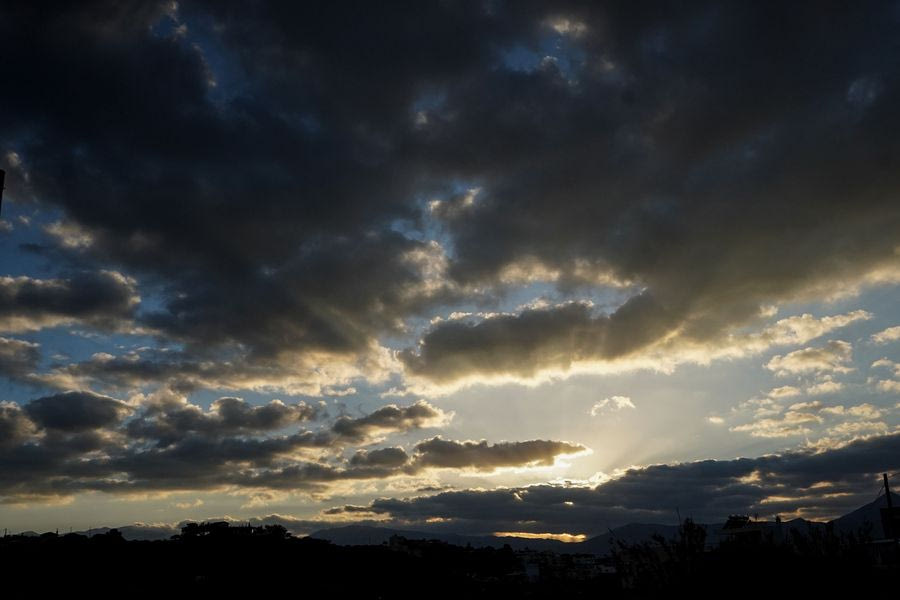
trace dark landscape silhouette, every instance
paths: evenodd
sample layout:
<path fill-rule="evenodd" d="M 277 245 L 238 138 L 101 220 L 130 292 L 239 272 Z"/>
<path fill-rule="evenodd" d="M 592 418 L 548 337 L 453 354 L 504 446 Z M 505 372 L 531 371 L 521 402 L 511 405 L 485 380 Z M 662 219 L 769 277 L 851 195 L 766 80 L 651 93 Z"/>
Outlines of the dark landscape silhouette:
<path fill-rule="evenodd" d="M 374 527 L 349 526 L 323 530 L 304 537 L 293 537 L 283 525 L 253 525 L 223 521 L 189 522 L 167 540 L 127 539 L 119 529 L 103 529 L 101 533 L 27 533 L 4 536 L 0 542 L 0 562 L 8 574 L 4 587 L 9 598 L 89 593 L 91 597 L 256 597 L 264 593 L 336 598 L 507 597 L 537 598 L 640 597 L 685 593 L 696 596 L 754 593 L 877 593 L 895 589 L 900 569 L 898 546 L 892 527 L 896 526 L 897 512 L 887 508 L 889 496 L 882 494 L 875 501 L 828 523 L 800 519 L 761 521 L 747 515 L 732 515 L 724 524 L 700 524 L 687 517 L 678 525 L 630 524 L 577 544 L 527 539 L 447 535 Z M 900 501 L 900 496 L 891 493 L 892 505 Z"/>

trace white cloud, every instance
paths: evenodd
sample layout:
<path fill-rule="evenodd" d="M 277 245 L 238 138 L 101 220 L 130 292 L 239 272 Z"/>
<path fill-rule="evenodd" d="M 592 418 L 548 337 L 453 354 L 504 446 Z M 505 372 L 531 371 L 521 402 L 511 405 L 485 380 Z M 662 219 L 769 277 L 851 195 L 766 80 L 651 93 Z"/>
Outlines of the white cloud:
<path fill-rule="evenodd" d="M 890 380 L 881 380 L 877 382 L 876 386 L 879 391 L 890 393 L 900 393 L 900 381 Z"/>
<path fill-rule="evenodd" d="M 879 344 L 883 344 L 900 339 L 900 326 L 894 326 L 874 334 L 870 337 L 872 341 Z"/>
<path fill-rule="evenodd" d="M 844 327 L 854 322 L 871 319 L 874 315 L 864 310 L 856 310 L 843 314 L 823 317 L 818 319 L 807 313 L 782 319 L 764 330 L 760 337 L 769 341 L 773 344 L 785 345 L 806 343 L 835 329 Z"/>
<path fill-rule="evenodd" d="M 823 380 L 809 386 L 805 390 L 808 395 L 822 395 L 835 393 L 842 390 L 845 387 L 843 383 L 833 380 L 830 376 L 826 376 Z"/>
<path fill-rule="evenodd" d="M 776 388 L 772 389 L 767 395 L 771 398 L 784 398 L 796 396 L 802 394 L 802 390 L 800 388 L 793 386 L 783 386 Z"/>
<path fill-rule="evenodd" d="M 612 396 L 596 402 L 592 407 L 590 411 L 590 416 L 597 416 L 604 413 L 615 412 L 626 408 L 635 409 L 635 406 L 629 397 L 623 396 Z"/>
<path fill-rule="evenodd" d="M 852 352 L 852 345 L 846 341 L 832 340 L 822 347 L 810 347 L 794 351 L 784 355 L 776 355 L 764 366 L 768 369 L 775 372 L 779 377 L 797 373 L 820 372 L 830 372 L 845 373 L 850 372 L 854 369 L 845 365 L 850 361 Z"/>

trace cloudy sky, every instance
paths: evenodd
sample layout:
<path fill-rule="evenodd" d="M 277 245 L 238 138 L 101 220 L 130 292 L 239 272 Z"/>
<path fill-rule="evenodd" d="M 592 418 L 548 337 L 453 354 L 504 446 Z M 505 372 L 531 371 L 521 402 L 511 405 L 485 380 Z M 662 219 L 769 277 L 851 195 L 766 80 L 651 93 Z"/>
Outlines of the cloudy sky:
<path fill-rule="evenodd" d="M 0 8 L 0 166 L 7 172 L 0 224 L 0 524 L 15 530 L 278 516 L 300 533 L 331 523 L 370 522 L 471 533 L 517 532 L 589 535 L 632 521 L 674 522 L 676 511 L 712 521 L 733 512 L 829 518 L 875 499 L 879 473 L 900 471 L 900 19 L 900 3 L 868 2 L 827 10 L 823 3 L 688 3 L 462 1 L 421 3 L 216 2 L 4 2 Z"/>

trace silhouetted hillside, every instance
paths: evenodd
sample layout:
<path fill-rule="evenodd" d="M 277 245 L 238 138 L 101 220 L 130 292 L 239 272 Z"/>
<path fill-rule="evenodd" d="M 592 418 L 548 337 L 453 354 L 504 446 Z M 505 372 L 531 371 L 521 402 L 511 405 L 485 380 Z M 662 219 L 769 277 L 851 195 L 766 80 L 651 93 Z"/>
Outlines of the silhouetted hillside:
<path fill-rule="evenodd" d="M 854 533 L 862 531 L 869 533 L 873 539 L 884 538 L 884 533 L 880 513 L 880 509 L 887 507 L 887 495 L 881 495 L 875 500 L 833 521 L 835 530 L 847 533 Z M 900 495 L 892 492 L 891 497 L 895 507 L 900 506 Z"/>

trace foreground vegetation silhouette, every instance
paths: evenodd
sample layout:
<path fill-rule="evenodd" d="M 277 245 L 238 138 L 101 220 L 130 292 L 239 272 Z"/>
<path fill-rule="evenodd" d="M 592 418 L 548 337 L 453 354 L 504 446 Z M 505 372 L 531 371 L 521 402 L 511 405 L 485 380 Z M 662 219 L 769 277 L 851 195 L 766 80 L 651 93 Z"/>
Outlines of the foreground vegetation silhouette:
<path fill-rule="evenodd" d="M 730 535 L 712 548 L 706 528 L 686 519 L 672 540 L 658 535 L 639 543 L 614 542 L 607 557 L 501 548 L 461 547 L 434 540 L 410 540 L 394 535 L 387 544 L 375 546 L 338 546 L 323 540 L 293 537 L 280 525 L 260 527 L 233 526 L 225 522 L 188 524 L 177 537 L 163 541 L 126 541 L 116 529 L 90 537 L 80 534 L 3 537 L 0 541 L 0 563 L 4 568 L 4 598 L 23 598 L 80 595 L 91 597 L 203 597 L 254 598 L 269 595 L 303 598 L 490 598 L 619 598 L 658 597 L 686 593 L 693 597 L 758 595 L 764 593 L 872 593 L 896 590 L 899 574 L 895 544 L 876 548 L 866 534 L 837 534 L 829 529 L 792 530 L 781 540 L 770 532 L 757 535 Z"/>

